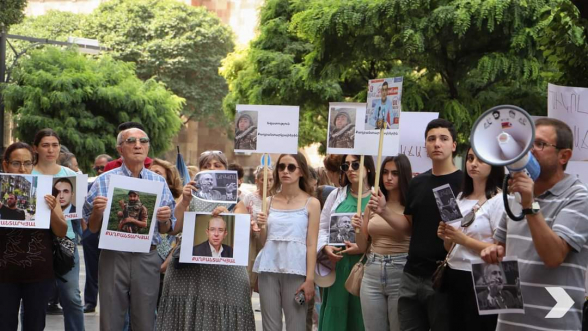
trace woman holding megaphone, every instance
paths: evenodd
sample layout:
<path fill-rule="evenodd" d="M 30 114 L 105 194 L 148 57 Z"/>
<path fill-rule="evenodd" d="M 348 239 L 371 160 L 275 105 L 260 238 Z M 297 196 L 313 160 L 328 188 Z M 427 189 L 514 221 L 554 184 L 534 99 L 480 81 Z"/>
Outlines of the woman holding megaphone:
<path fill-rule="evenodd" d="M 493 234 L 504 212 L 504 207 L 500 190 L 504 175 L 504 166 L 492 166 L 479 160 L 471 148 L 468 148 L 464 161 L 464 178 L 462 191 L 457 198 L 457 203 L 463 216 L 463 221 L 450 224 L 440 222 L 437 235 L 444 240 L 445 248 L 450 252 L 448 256 L 448 267 L 443 276 L 443 286 L 438 290 L 448 292 L 448 311 L 450 312 L 449 321 L 452 329 L 469 330 L 495 330 L 497 321 L 497 315 L 491 315 L 479 316 L 472 277 L 470 260 L 478 259 L 481 251 L 493 243 Z"/>

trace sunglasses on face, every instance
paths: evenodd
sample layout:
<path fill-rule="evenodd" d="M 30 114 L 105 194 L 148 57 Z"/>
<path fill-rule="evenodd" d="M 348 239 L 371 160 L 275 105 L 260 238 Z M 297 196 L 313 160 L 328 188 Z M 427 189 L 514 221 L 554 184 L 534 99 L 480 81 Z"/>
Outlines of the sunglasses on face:
<path fill-rule="evenodd" d="M 346 162 L 340 165 L 340 170 L 344 172 L 347 172 L 350 168 L 354 170 L 358 170 L 360 166 L 360 162 L 358 161 L 354 161 L 350 163 Z"/>
<path fill-rule="evenodd" d="M 148 137 L 143 137 L 139 138 L 135 137 L 130 137 L 123 141 L 126 145 L 135 145 L 138 139 L 141 145 L 145 145 L 149 144 L 150 140 Z"/>
<path fill-rule="evenodd" d="M 285 171 L 287 168 L 288 172 L 292 172 L 291 173 L 297 170 L 299 167 L 294 164 L 289 164 L 281 163 L 279 164 L 278 165 L 278 170 L 281 172 Z"/>
<path fill-rule="evenodd" d="M 103 166 L 97 166 L 93 167 L 94 171 L 103 171 L 105 168 L 105 166 L 101 165 Z"/>

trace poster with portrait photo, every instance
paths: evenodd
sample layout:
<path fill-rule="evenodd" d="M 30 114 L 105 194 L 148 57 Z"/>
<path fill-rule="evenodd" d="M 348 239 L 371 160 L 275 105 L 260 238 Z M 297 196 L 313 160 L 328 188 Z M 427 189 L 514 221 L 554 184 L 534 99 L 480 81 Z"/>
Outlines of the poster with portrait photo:
<path fill-rule="evenodd" d="M 88 185 L 88 175 L 85 174 L 73 176 L 59 177 L 53 177 L 53 191 L 56 195 L 57 199 L 61 206 L 64 215 L 66 219 L 78 219 L 82 218 L 82 208 L 84 204 L 87 193 Z"/>
<path fill-rule="evenodd" d="M 156 212 L 159 207 L 163 191 L 164 183 L 162 182 L 116 175 L 112 175 L 109 182 L 107 198 L 108 202 L 104 213 L 99 245 L 101 249 L 130 252 L 149 252 L 154 232 L 156 221 Z"/>
<path fill-rule="evenodd" d="M 51 211 L 45 200 L 45 195 L 51 195 L 52 176 L 36 175 L 0 174 L 0 227 L 50 229 L 50 217 Z"/>
<path fill-rule="evenodd" d="M 374 79 L 369 81 L 367 99 L 367 109 L 364 121 L 364 130 L 378 130 L 381 128 L 388 130 L 398 130 L 401 116 L 401 101 L 403 77 L 392 77 L 394 78 Z"/>
<path fill-rule="evenodd" d="M 329 103 L 329 118 L 327 134 L 327 154 L 334 154 L 373 155 L 378 155 L 379 137 L 379 130 L 364 130 L 364 120 L 366 116 L 366 103 Z M 393 156 L 398 154 L 400 142 L 399 130 L 385 130 L 384 133 L 382 155 L 387 156 Z M 354 124 L 345 124 L 351 120 Z"/>
<path fill-rule="evenodd" d="M 236 171 L 202 171 L 197 173 L 194 180 L 199 191 L 193 191 L 192 196 L 200 200 L 204 200 L 210 202 L 230 202 L 237 203 L 238 193 L 238 175 Z"/>
<path fill-rule="evenodd" d="M 496 264 L 488 264 L 481 260 L 472 260 L 472 276 L 478 309 L 480 315 L 485 315 L 505 313 L 524 313 L 524 303 L 520 283 L 519 269 L 517 257 L 504 257 L 500 263 Z"/>
<path fill-rule="evenodd" d="M 296 154 L 298 147 L 299 113 L 299 106 L 250 105 L 237 105 L 235 119 L 235 152 L 246 153 L 267 153 Z M 249 126 L 245 123 L 250 120 L 253 123 Z M 257 132 L 254 139 L 253 132 Z M 254 125 L 256 129 L 252 129 Z"/>
<path fill-rule="evenodd" d="M 180 255 L 180 262 L 187 263 L 248 266 L 248 261 L 250 230 L 250 214 L 221 214 L 215 217 L 208 213 L 185 212 L 184 217 L 184 224 Z"/>
<path fill-rule="evenodd" d="M 255 151 L 257 148 L 257 137 L 258 115 L 258 111 L 242 111 L 236 113 L 235 118 L 235 137 L 234 142 L 235 146 L 235 150 L 244 150 Z"/>
<path fill-rule="evenodd" d="M 329 238 L 328 245 L 333 246 L 345 246 L 345 240 L 355 244 L 355 232 L 351 222 L 354 213 L 332 213 L 330 223 Z"/>
<path fill-rule="evenodd" d="M 444 185 L 440 186 L 433 189 L 433 194 L 434 194 L 436 203 L 442 220 L 446 223 L 461 222 L 463 217 L 459 208 L 457 204 L 455 196 L 449 184 Z"/>

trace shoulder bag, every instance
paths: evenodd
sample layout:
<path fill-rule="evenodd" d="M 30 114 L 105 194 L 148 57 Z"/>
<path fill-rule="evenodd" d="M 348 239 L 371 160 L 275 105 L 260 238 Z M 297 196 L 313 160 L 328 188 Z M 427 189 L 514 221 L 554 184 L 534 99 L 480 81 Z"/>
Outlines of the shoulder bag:
<path fill-rule="evenodd" d="M 55 275 L 60 279 L 65 282 L 66 282 L 62 277 L 74 268 L 75 262 L 74 256 L 75 248 L 75 243 L 70 239 L 66 237 L 61 238 L 53 235 L 53 267 Z"/>
<path fill-rule="evenodd" d="M 357 263 L 353 267 L 345 283 L 345 287 L 348 292 L 353 295 L 358 296 L 360 295 L 361 284 L 363 279 L 364 271 L 365 267 L 363 261 L 367 254 L 369 254 L 371 247 L 371 235 L 368 240 L 367 247 L 366 251 Z"/>

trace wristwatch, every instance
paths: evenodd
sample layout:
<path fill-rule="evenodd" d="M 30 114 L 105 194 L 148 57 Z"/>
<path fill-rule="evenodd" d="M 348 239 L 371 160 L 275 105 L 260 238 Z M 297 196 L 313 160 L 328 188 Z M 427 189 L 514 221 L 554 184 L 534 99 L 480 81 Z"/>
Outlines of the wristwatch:
<path fill-rule="evenodd" d="M 533 202 L 532 207 L 532 208 L 523 209 L 522 212 L 525 215 L 534 215 L 540 212 L 540 206 L 538 202 Z"/>

